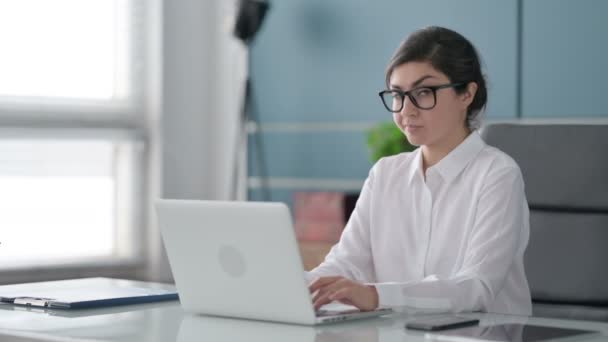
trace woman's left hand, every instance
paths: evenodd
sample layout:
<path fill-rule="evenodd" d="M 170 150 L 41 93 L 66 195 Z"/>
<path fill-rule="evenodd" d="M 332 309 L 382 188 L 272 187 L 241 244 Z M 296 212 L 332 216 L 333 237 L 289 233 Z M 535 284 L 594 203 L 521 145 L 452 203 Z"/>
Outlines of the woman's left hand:
<path fill-rule="evenodd" d="M 318 310 L 322 306 L 335 300 L 342 303 L 355 306 L 363 311 L 370 311 L 378 308 L 378 294 L 375 286 L 361 284 L 340 276 L 334 276 L 330 277 L 322 277 L 314 281 L 309 287 L 310 293 L 314 294 L 313 301 L 314 310 Z"/>

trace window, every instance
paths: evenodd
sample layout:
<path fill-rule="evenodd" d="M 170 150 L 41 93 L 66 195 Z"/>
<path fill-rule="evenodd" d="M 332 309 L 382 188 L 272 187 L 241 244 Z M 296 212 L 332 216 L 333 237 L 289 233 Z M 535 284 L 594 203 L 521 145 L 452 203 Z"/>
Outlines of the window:
<path fill-rule="evenodd" d="M 3 213 L 0 217 L 0 269 L 22 268 L 34 265 L 78 265 L 111 261 L 137 260 L 142 249 L 135 238 L 141 232 L 144 174 L 142 164 L 146 160 L 147 110 L 143 100 L 147 73 L 145 31 L 148 24 L 144 2 L 139 0 L 2 0 L 0 4 L 0 45 L 3 51 L 0 58 L 0 207 Z"/>
<path fill-rule="evenodd" d="M 0 66 L 0 95 L 17 98 L 22 97 L 45 97 L 70 99 L 113 100 L 125 97 L 128 89 L 129 55 L 128 40 L 129 1 L 89 0 L 85 1 L 77 0 L 5 0 L 0 3 L 0 40 L 3 50 Z"/>

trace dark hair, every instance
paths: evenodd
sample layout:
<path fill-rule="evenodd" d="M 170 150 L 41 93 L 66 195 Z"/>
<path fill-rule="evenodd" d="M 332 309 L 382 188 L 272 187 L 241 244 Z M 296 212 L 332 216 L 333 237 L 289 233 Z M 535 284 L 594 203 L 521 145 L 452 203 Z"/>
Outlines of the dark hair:
<path fill-rule="evenodd" d="M 487 95 L 486 82 L 481 71 L 480 58 L 474 46 L 460 34 L 447 28 L 431 26 L 413 32 L 398 48 L 391 59 L 386 70 L 386 84 L 389 85 L 392 72 L 397 67 L 408 62 L 429 62 L 434 68 L 447 76 L 452 83 L 466 83 L 475 82 L 478 87 L 476 94 L 467 111 L 466 124 L 471 129 L 479 128 L 479 116 L 487 101 Z M 466 90 L 466 85 L 454 88 L 457 93 L 461 94 Z"/>

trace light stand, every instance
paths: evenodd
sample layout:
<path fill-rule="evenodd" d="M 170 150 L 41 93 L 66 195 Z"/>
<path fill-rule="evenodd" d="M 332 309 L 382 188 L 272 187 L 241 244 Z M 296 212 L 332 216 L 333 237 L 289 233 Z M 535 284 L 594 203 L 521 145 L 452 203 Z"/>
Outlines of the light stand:
<path fill-rule="evenodd" d="M 241 166 L 239 155 L 247 146 L 246 142 L 248 135 L 247 125 L 249 121 L 256 122 L 253 116 L 252 103 L 252 91 L 251 72 L 252 68 L 251 55 L 251 44 L 256 34 L 261 26 L 266 13 L 269 8 L 269 3 L 264 0 L 239 0 L 239 5 L 235 22 L 234 35 L 238 38 L 245 44 L 247 52 L 247 74 L 245 85 L 242 109 L 239 128 L 236 138 L 235 153 L 231 194 L 233 199 L 238 199 L 238 194 L 239 172 L 241 167 L 247 168 L 246 161 Z M 261 136 L 258 127 L 253 134 L 255 139 L 258 172 L 261 182 L 262 195 L 264 200 L 270 200 L 270 195 L 267 182 L 267 176 Z"/>

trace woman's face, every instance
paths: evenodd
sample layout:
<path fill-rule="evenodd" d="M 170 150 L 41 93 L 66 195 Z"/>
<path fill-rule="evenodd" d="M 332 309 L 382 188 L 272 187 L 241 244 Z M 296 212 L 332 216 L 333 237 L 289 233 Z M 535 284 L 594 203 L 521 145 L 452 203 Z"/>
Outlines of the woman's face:
<path fill-rule="evenodd" d="M 475 84 L 471 83 L 463 94 L 457 94 L 453 88 L 436 89 L 436 105 L 431 109 L 421 109 L 416 107 L 406 95 L 402 111 L 393 114 L 393 120 L 406 136 L 410 143 L 417 146 L 438 147 L 452 143 L 455 137 L 462 137 L 463 133 L 468 131 L 466 124 L 466 114 L 468 106 L 472 101 L 476 88 Z M 409 91 L 416 88 L 427 86 L 437 86 L 452 83 L 446 75 L 436 70 L 428 62 L 408 62 L 396 67 L 391 74 L 389 88 L 403 91 Z"/>

